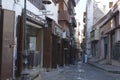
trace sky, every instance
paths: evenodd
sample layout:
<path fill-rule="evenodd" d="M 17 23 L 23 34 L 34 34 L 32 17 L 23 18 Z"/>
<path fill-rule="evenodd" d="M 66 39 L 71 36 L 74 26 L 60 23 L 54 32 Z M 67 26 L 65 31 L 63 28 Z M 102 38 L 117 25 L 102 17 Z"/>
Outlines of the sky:
<path fill-rule="evenodd" d="M 86 1 L 88 0 L 79 0 L 79 1 L 75 8 L 76 16 L 75 15 L 76 19 L 79 19 L 80 21 L 81 26 L 80 24 L 81 28 L 84 24 L 83 21 L 83 13 L 85 12 L 86 8 Z M 99 0 L 95 0 L 99 2 L 100 1 L 103 3 L 109 2 L 106 0 L 104 1 Z M 116 2 L 118 0 L 109 0 L 109 1 Z"/>
<path fill-rule="evenodd" d="M 86 1 L 88 0 L 80 0 L 75 8 L 76 16 L 75 15 L 76 19 L 79 19 L 82 26 L 83 22 L 83 12 L 85 12 L 86 6 Z"/>

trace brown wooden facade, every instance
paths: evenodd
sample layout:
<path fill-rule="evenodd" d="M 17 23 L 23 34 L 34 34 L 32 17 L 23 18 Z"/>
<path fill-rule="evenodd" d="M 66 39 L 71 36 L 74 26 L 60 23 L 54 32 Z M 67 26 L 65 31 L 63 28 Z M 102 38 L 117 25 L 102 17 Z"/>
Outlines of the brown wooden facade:
<path fill-rule="evenodd" d="M 54 31 L 55 30 L 58 30 L 57 29 L 58 28 L 60 27 L 57 25 L 56 24 L 54 20 L 53 22 L 53 20 L 49 18 L 47 19 L 48 23 L 48 27 L 46 28 L 44 28 L 44 55 L 43 60 L 44 58 L 43 62 L 44 60 L 43 64 L 44 62 L 44 67 L 47 68 L 56 68 L 58 64 L 59 65 L 62 65 L 62 45 L 61 40 L 62 42 L 61 36 L 58 35 L 60 34 L 56 32 L 55 34 Z M 56 29 L 55 28 L 55 26 L 58 26 L 57 27 Z M 61 31 L 60 35 L 62 33 Z"/>
<path fill-rule="evenodd" d="M 14 41 L 14 24 L 15 16 L 15 12 L 13 11 L 2 9 L 0 9 L 0 34 L 1 32 L 0 37 L 0 78 L 1 80 L 12 79 L 13 75 L 13 56 L 14 44 L 15 46 Z"/>

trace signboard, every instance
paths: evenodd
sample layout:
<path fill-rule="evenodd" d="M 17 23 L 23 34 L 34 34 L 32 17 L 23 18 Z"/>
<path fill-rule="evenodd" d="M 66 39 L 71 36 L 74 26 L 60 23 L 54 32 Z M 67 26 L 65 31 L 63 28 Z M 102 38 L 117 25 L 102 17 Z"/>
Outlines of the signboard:
<path fill-rule="evenodd" d="M 26 13 L 27 17 L 28 17 L 34 21 L 38 23 L 42 24 L 46 21 L 37 15 L 28 10 L 26 10 Z"/>
<path fill-rule="evenodd" d="M 62 37 L 62 33 L 63 33 L 62 29 L 57 25 L 56 24 L 53 28 L 53 32 L 55 36 L 56 35 L 60 37 Z"/>
<path fill-rule="evenodd" d="M 115 27 L 115 19 L 113 18 L 108 22 L 101 28 L 101 32 L 103 32 L 103 34 L 107 33 L 114 29 Z"/>

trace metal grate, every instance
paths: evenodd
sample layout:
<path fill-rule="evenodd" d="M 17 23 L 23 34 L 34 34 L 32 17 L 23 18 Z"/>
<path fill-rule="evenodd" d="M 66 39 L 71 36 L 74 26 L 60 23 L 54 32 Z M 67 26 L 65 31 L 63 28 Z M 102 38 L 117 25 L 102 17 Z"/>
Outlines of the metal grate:
<path fill-rule="evenodd" d="M 120 61 L 120 43 L 118 43 L 113 46 L 112 58 L 116 60 Z"/>

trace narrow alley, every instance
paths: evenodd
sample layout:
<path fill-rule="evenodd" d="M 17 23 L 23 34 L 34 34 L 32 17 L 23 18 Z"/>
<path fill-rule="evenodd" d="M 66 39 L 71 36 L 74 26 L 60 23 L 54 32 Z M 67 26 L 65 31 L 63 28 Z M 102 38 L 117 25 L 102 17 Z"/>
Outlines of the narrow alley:
<path fill-rule="evenodd" d="M 41 75 L 41 80 L 119 80 L 120 78 L 120 74 L 115 74 L 108 72 L 102 70 L 94 67 L 88 64 L 82 63 L 83 62 L 79 62 L 75 65 L 66 66 L 63 68 L 59 68 L 59 69 L 48 72 L 42 72 Z"/>
<path fill-rule="evenodd" d="M 120 80 L 120 0 L 0 0 L 0 80 Z"/>

